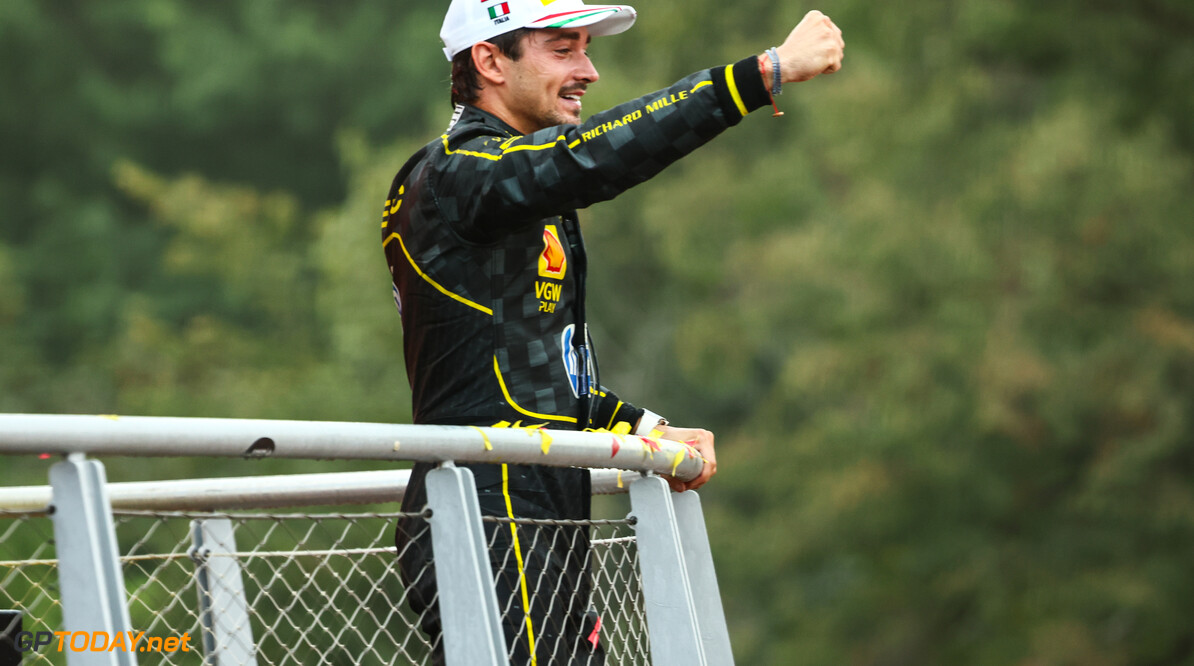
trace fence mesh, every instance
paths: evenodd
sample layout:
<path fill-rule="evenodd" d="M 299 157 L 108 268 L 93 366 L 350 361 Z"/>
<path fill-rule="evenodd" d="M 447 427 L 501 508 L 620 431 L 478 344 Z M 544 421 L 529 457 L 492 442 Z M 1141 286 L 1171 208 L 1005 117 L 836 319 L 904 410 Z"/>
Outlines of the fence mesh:
<path fill-rule="evenodd" d="M 632 523 L 628 520 L 566 521 L 483 517 L 494 567 L 499 607 L 507 632 L 514 635 L 507 654 L 513 664 L 529 663 L 532 650 L 540 663 L 631 665 L 649 664 L 649 651 Z M 531 621 L 526 620 L 529 605 Z"/>
<path fill-rule="evenodd" d="M 4 643 L 0 645 L 0 650 L 14 651 L 15 623 L 19 621 L 22 631 L 51 631 L 61 628 L 61 615 L 52 525 L 47 511 L 15 512 L 0 510 L 0 611 L 11 610 L 21 611 L 19 619 L 15 614 L 5 616 L 0 628 Z M 39 653 L 30 653 L 24 656 L 23 664 L 43 664 L 54 663 Z M 56 663 L 65 663 L 61 658 Z"/>
<path fill-rule="evenodd" d="M 274 666 L 309 664 L 432 664 L 435 646 L 419 628 L 421 616 L 413 611 L 397 570 L 393 534 L 395 520 L 402 516 L 430 529 L 422 515 L 389 513 L 224 513 L 118 511 L 114 513 L 132 627 L 148 637 L 190 636 L 191 652 L 137 652 L 139 664 L 205 664 L 201 596 L 218 604 L 222 592 L 236 588 L 229 571 L 240 575 L 247 626 L 222 626 L 221 665 L 245 662 L 236 655 L 251 654 L 258 664 Z M 566 588 L 530 586 L 527 591 L 530 604 L 558 604 L 563 592 L 588 592 L 582 601 L 601 621 L 599 636 L 608 665 L 649 664 L 647 635 L 632 526 L 626 521 L 513 521 L 529 556 L 523 565 L 533 567 L 529 554 L 542 543 L 575 554 L 582 578 L 559 582 Z M 20 513 L 0 512 L 0 610 L 15 609 L 23 612 L 23 631 L 61 631 L 62 619 L 52 525 L 45 512 Z M 233 538 L 225 542 L 209 540 L 197 549 L 192 538 L 197 520 L 206 525 L 226 524 Z M 24 654 L 24 664 L 66 664 L 66 654 L 50 647 Z M 498 539 L 490 553 L 496 564 L 505 561 L 512 553 Z M 511 520 L 495 524 L 486 519 L 487 535 L 509 533 Z M 237 617 L 226 608 L 215 608 L 215 618 Z M 506 613 L 521 613 L 521 607 L 505 603 Z M 218 563 L 235 563 L 229 570 Z M 211 574 L 204 585 L 202 572 Z"/>
<path fill-rule="evenodd" d="M 419 619 L 408 610 L 404 591 L 395 574 L 392 532 L 397 513 L 325 514 L 240 514 L 119 512 L 116 519 L 119 542 L 134 544 L 126 551 L 124 572 L 132 626 L 151 635 L 177 635 L 189 632 L 195 640 L 202 636 L 201 596 L 215 603 L 212 620 L 218 623 L 230 608 L 220 604 L 221 594 L 243 588 L 249 626 L 224 626 L 221 664 L 243 662 L 236 655 L 255 655 L 256 663 L 274 666 L 309 664 L 426 664 L 430 648 L 413 629 Z M 205 542 L 201 549 L 194 548 L 192 533 L 195 521 L 228 523 L 232 537 Z M 195 663 L 193 655 L 162 653 L 160 663 Z M 207 571 L 209 583 L 201 587 L 196 571 Z M 219 567 L 232 559 L 236 567 Z"/>

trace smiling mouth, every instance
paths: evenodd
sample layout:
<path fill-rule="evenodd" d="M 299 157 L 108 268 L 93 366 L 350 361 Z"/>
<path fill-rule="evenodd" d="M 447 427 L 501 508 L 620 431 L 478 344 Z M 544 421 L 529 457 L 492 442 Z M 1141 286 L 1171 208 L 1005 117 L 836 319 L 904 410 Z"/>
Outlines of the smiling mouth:
<path fill-rule="evenodd" d="M 574 105 L 578 112 L 582 105 L 581 99 L 584 94 L 584 90 L 574 90 L 560 94 L 561 99 L 566 100 L 569 106 Z"/>

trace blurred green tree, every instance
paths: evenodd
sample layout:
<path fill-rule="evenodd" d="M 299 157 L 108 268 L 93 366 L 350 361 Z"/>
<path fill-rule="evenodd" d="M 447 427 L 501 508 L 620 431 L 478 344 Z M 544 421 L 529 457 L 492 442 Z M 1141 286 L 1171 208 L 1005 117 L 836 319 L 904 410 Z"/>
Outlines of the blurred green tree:
<path fill-rule="evenodd" d="M 638 348 L 636 336 L 674 354 L 643 385 L 676 420 L 698 413 L 720 434 L 722 474 L 704 493 L 719 552 L 737 654 L 744 664 L 1141 664 L 1193 663 L 1194 649 L 1181 619 L 1194 612 L 1184 592 L 1194 583 L 1183 561 L 1194 537 L 1191 442 L 1194 234 L 1188 222 L 1193 171 L 1182 112 L 1191 96 L 1172 76 L 1191 73 L 1181 20 L 1154 32 L 1149 10 L 1068 5 L 1038 12 L 1023 4 L 937 3 L 907 7 L 842 3 L 833 14 L 849 36 L 844 74 L 799 88 L 780 99 L 788 118 L 749 120 L 772 138 L 720 141 L 645 187 L 631 236 L 649 254 L 622 262 L 647 266 L 638 321 L 613 334 L 626 348 Z M 1148 36 L 1170 47 L 1159 62 L 1137 62 L 1124 54 Z M 1135 76 L 1176 98 L 1151 106 L 1125 82 Z"/>

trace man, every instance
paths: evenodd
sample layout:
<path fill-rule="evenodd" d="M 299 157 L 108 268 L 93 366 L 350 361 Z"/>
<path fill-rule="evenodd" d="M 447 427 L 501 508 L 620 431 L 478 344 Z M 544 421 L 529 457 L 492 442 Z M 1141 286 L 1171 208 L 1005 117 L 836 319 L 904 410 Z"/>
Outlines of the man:
<path fill-rule="evenodd" d="M 623 5 L 585 5 L 579 0 L 452 0 L 441 33 L 452 69 L 453 122 L 445 134 L 420 150 L 398 172 L 386 203 L 382 236 L 404 332 L 405 355 L 416 423 L 485 426 L 516 423 L 566 429 L 604 428 L 688 442 L 705 458 L 703 472 L 690 482 L 668 479 L 674 491 L 700 488 L 716 471 L 713 435 L 705 430 L 674 427 L 655 413 L 632 406 L 601 385 L 585 317 L 586 256 L 575 209 L 611 198 L 652 176 L 772 100 L 769 89 L 839 69 L 844 46 L 838 28 L 820 12 L 810 12 L 781 46 L 730 65 L 697 72 L 673 85 L 582 121 L 583 95 L 599 77 L 586 52 L 591 37 L 619 33 L 634 24 L 635 10 Z M 576 526 L 534 530 L 487 523 L 506 636 L 513 664 L 603 664 L 594 616 L 588 609 L 588 534 Z M 589 516 L 590 485 L 586 469 L 471 464 L 484 515 L 582 521 Z M 429 545 L 402 520 L 395 536 L 410 599 L 434 641 L 439 631 Z M 431 465 L 415 466 L 402 508 L 415 512 L 426 504 L 423 480 Z"/>

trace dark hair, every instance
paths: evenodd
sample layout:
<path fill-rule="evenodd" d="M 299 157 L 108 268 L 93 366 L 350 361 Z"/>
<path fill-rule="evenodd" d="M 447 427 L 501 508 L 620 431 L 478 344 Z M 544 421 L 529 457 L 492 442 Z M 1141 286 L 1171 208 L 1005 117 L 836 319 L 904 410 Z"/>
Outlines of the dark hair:
<path fill-rule="evenodd" d="M 471 56 L 471 47 L 460 52 L 452 59 L 451 72 L 451 104 L 472 104 L 476 102 L 482 87 L 477 70 Z M 521 57 L 523 37 L 530 33 L 531 29 L 521 28 L 497 36 L 486 41 L 496 46 L 501 53 L 511 59 L 516 61 Z"/>

